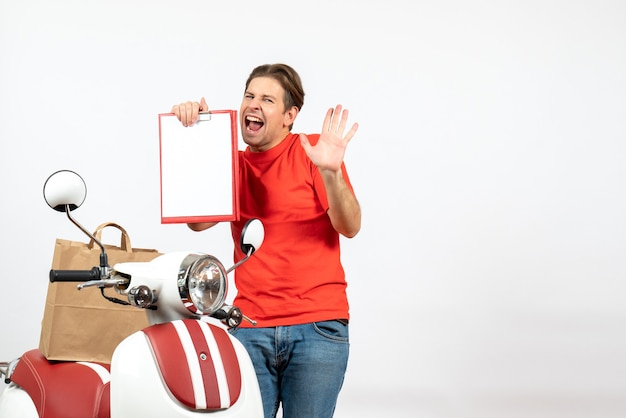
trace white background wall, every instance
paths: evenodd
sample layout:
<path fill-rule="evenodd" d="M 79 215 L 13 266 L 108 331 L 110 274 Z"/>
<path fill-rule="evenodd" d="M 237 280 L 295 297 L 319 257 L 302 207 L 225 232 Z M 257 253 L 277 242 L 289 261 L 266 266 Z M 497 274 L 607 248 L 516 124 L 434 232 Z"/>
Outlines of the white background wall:
<path fill-rule="evenodd" d="M 88 183 L 88 201 L 74 214 L 89 229 L 107 220 L 125 225 L 135 247 L 202 250 L 230 261 L 232 246 L 226 224 L 199 235 L 180 225 L 160 225 L 157 114 L 182 101 L 206 96 L 211 108 L 238 108 L 246 77 L 256 64 L 285 61 L 300 71 L 308 95 L 295 130 L 318 132 L 327 108 L 341 102 L 361 126 L 348 151 L 346 162 L 363 209 L 363 231 L 353 240 L 343 240 L 343 258 L 350 283 L 352 356 L 336 417 L 626 417 L 626 197 L 626 2 L 605 0 L 443 1 L 212 1 L 114 0 L 0 1 L 0 181 L 1 191 L 0 357 L 6 361 L 37 345 L 54 238 L 84 239 L 80 232 L 43 202 L 42 185 L 49 174 L 64 167 L 78 171 Z"/>

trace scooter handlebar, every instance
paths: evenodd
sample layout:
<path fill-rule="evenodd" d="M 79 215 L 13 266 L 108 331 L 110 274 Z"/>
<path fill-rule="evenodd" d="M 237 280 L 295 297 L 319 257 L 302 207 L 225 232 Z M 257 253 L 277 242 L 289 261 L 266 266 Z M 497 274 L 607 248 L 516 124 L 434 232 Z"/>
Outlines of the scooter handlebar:
<path fill-rule="evenodd" d="M 95 280 L 100 278 L 100 270 L 98 267 L 94 267 L 90 270 L 50 270 L 49 278 L 50 282 L 83 282 L 91 280 Z"/>

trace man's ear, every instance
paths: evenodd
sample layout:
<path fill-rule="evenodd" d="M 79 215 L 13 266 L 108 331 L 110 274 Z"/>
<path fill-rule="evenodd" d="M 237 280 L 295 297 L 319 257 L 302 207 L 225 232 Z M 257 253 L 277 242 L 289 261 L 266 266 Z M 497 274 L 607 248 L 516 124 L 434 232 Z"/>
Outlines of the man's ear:
<path fill-rule="evenodd" d="M 291 126 L 294 122 L 299 112 L 299 110 L 296 106 L 292 106 L 291 108 L 284 113 L 284 126 Z"/>

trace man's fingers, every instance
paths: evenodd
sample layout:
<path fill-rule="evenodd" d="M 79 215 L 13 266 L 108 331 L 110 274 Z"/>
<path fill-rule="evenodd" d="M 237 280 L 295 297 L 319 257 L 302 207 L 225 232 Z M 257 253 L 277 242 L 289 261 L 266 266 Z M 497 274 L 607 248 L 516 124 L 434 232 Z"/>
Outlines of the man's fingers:
<path fill-rule="evenodd" d="M 338 127 L 342 117 L 343 119 L 342 111 L 342 107 L 339 103 L 335 108 L 332 115 L 332 122 L 330 130 L 333 132 L 337 132 Z"/>
<path fill-rule="evenodd" d="M 172 106 L 171 113 L 175 114 L 176 116 L 183 125 L 184 126 L 190 126 L 194 124 L 198 121 L 198 114 L 201 112 L 208 112 L 209 108 L 203 96 L 199 102 L 193 102 L 189 101 Z"/>
<path fill-rule="evenodd" d="M 197 121 L 197 115 L 199 111 L 200 104 L 196 102 L 185 102 L 183 108 L 184 110 L 181 111 L 181 120 L 184 126 L 189 126 L 193 124 Z"/>
<path fill-rule="evenodd" d="M 322 131 L 335 132 L 341 135 L 345 129 L 349 113 L 348 109 L 343 109 L 342 105 L 338 104 L 335 108 L 329 108 L 327 112 L 325 117 Z"/>
<path fill-rule="evenodd" d="M 200 102 L 200 106 L 199 111 L 202 112 L 208 112 L 209 109 L 205 99 L 206 98 L 202 97 Z"/>
<path fill-rule="evenodd" d="M 322 132 L 330 131 L 331 129 L 331 125 L 333 113 L 333 108 L 329 108 L 327 111 L 324 121 L 323 125 Z"/>
<path fill-rule="evenodd" d="M 356 133 L 358 129 L 358 123 L 354 123 L 350 130 L 348 132 L 345 137 L 346 143 L 347 144 L 352 138 Z"/>
<path fill-rule="evenodd" d="M 307 154 L 308 155 L 312 147 L 309 141 L 307 136 L 304 134 L 300 134 L 300 141 L 302 146 Z"/>
<path fill-rule="evenodd" d="M 344 109 L 341 115 L 341 119 L 339 125 L 338 130 L 337 132 L 341 135 L 343 132 L 347 123 L 347 121 L 349 113 L 348 109 Z"/>

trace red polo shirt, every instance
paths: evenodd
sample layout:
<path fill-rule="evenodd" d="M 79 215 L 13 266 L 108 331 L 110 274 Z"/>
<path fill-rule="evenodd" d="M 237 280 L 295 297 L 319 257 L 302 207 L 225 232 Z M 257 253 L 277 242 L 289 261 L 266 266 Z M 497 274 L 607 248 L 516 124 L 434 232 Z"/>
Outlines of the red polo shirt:
<path fill-rule="evenodd" d="M 265 229 L 265 240 L 260 250 L 244 264 L 235 270 L 235 282 L 238 292 L 234 302 L 247 316 L 257 321 L 258 327 L 289 325 L 335 319 L 349 319 L 345 276 L 340 260 L 339 234 L 333 228 L 327 213 L 328 203 L 324 185 L 318 169 L 309 159 L 300 143 L 299 135 L 290 133 L 281 143 L 265 152 L 252 152 L 248 149 L 239 152 L 240 178 L 240 221 L 230 224 L 235 245 L 235 261 L 240 260 L 243 256 L 238 246 L 243 225 L 251 218 L 258 218 L 263 221 Z M 345 167 L 341 166 L 347 186 L 352 190 Z M 312 145 L 318 141 L 320 135 L 307 135 Z M 251 326 L 245 320 L 242 326 Z"/>

